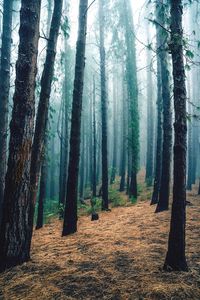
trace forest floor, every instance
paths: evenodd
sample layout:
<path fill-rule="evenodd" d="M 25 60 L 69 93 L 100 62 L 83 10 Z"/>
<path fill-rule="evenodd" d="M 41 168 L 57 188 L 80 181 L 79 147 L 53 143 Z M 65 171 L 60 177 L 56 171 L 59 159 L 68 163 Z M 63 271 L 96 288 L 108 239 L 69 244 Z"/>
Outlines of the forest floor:
<path fill-rule="evenodd" d="M 0 299 L 10 300 L 15 299 L 31 299 L 35 300 L 58 299 L 111 299 L 115 300 L 122 299 L 171 299 L 175 300 L 184 299 L 200 299 L 200 196 L 196 196 L 196 190 L 188 194 L 188 200 L 192 202 L 192 206 L 187 206 L 187 255 L 190 271 L 186 273 L 169 273 L 162 271 L 163 264 L 166 252 L 169 227 L 170 211 L 154 214 L 155 207 L 149 206 L 149 201 L 141 200 L 135 205 L 129 204 L 125 207 L 113 208 L 111 212 L 100 213 L 100 219 L 94 222 L 90 222 L 90 217 L 84 216 L 79 217 L 78 233 L 64 238 L 60 237 L 62 222 L 55 220 L 40 230 L 34 232 L 32 251 L 32 261 L 7 271 L 0 275 Z"/>

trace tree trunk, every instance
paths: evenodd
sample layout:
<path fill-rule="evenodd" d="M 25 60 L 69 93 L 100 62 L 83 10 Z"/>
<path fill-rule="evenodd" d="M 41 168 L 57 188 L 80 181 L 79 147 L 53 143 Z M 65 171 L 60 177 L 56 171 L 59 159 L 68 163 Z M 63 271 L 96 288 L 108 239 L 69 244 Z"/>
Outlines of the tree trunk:
<path fill-rule="evenodd" d="M 186 205 L 186 163 L 187 141 L 187 129 L 186 106 L 187 95 L 186 97 L 185 74 L 183 52 L 183 37 L 182 20 L 183 6 L 181 0 L 173 1 L 171 0 L 171 47 L 173 67 L 174 93 L 175 120 L 174 127 L 175 131 L 174 154 L 174 174 L 173 197 L 172 211 L 170 228 L 168 245 L 168 249 L 164 266 L 164 270 L 183 271 L 187 271 L 188 269 L 185 254 L 185 231 L 186 215 L 185 211 Z"/>
<path fill-rule="evenodd" d="M 55 0 L 54 5 L 54 9 L 51 24 L 49 37 L 47 47 L 47 51 L 46 58 L 41 80 L 41 89 L 36 121 L 34 137 L 32 148 L 31 162 L 30 183 L 30 198 L 31 210 L 29 224 L 33 229 L 33 223 L 34 211 L 38 188 L 39 178 L 41 168 L 42 158 L 42 152 L 44 147 L 45 135 L 47 128 L 48 112 L 49 106 L 49 102 L 51 90 L 51 86 L 53 78 L 57 41 L 59 32 L 62 10 L 62 0 Z M 55 176 L 55 170 L 53 170 L 53 180 Z M 51 182 L 51 190 L 54 186 Z M 53 142 L 52 148 L 54 149 L 54 139 Z M 54 160 L 54 155 L 52 150 L 52 156 Z"/>
<path fill-rule="evenodd" d="M 20 26 L 19 33 L 20 37 L 18 59 L 16 66 L 16 72 L 15 91 L 13 100 L 14 104 L 12 113 L 12 117 L 10 125 L 10 138 L 8 164 L 5 183 L 5 188 L 3 208 L 3 215 L 0 232 L 1 247 L 0 248 L 0 270 L 28 261 L 30 257 L 31 226 L 29 217 L 31 204 L 29 200 L 30 168 L 32 139 L 33 135 L 35 103 L 35 80 L 37 68 L 37 56 L 38 50 L 39 28 L 41 0 L 22 0 L 20 16 Z"/>
<path fill-rule="evenodd" d="M 147 76 L 147 146 L 146 167 L 146 177 L 145 179 L 147 186 L 152 186 L 153 175 L 154 171 L 153 164 L 154 136 L 154 123 L 153 102 L 153 83 L 152 78 L 151 63 L 152 65 L 151 58 L 151 54 L 150 49 L 147 49 L 147 63 L 148 67 Z M 147 30 L 147 36 L 149 36 L 149 30 Z"/>
<path fill-rule="evenodd" d="M 116 72 L 113 77 L 113 154 L 112 169 L 111 173 L 110 184 L 113 184 L 115 181 L 116 172 L 117 160 L 117 119 L 117 102 L 116 104 L 117 98 L 117 84 L 116 79 L 118 82 L 118 78 L 116 78 L 117 74 L 117 69 Z"/>
<path fill-rule="evenodd" d="M 36 225 L 36 229 L 39 229 L 43 227 L 43 219 L 44 207 L 44 203 L 46 196 L 47 174 L 47 157 L 46 159 L 47 153 L 47 149 L 48 137 L 46 133 L 45 140 L 43 151 L 42 164 L 41 168 L 40 185 L 39 194 L 38 205 L 38 209 Z"/>
<path fill-rule="evenodd" d="M 129 196 L 132 197 L 137 198 L 137 174 L 138 170 L 139 150 L 139 124 L 138 101 L 138 93 L 137 74 L 136 69 L 137 71 L 136 60 L 136 54 L 134 34 L 134 28 L 131 5 L 129 0 L 124 1 L 124 19 L 126 51 L 126 66 L 127 80 L 128 94 L 130 103 L 129 105 L 131 122 L 129 139 L 129 143 L 131 154 L 130 180 L 129 191 Z"/>
<path fill-rule="evenodd" d="M 123 79 L 123 100 L 122 123 L 123 128 L 122 132 L 123 136 L 122 137 L 122 145 L 121 162 L 120 171 L 121 175 L 120 186 L 120 192 L 122 192 L 125 190 L 126 172 L 126 167 L 127 145 L 127 133 L 126 131 L 127 125 L 125 113 L 127 110 L 126 103 L 127 99 L 125 91 L 125 84 Z M 123 76 L 125 75 L 123 69 Z"/>
<path fill-rule="evenodd" d="M 172 115 L 171 106 L 170 83 L 170 75 L 169 70 L 168 55 L 166 50 L 167 48 L 167 36 L 165 31 L 161 27 L 159 36 L 160 42 L 160 49 L 159 53 L 161 65 L 162 94 L 163 102 L 163 134 L 162 157 L 162 167 L 161 174 L 160 191 L 158 204 L 156 208 L 156 212 L 160 212 L 168 209 L 169 204 L 170 184 L 171 163 L 172 153 Z M 165 5 L 160 1 L 160 10 L 158 22 L 165 25 L 167 16 L 166 15 L 166 10 Z"/>
<path fill-rule="evenodd" d="M 87 22 L 87 14 L 88 0 L 80 0 L 79 9 L 79 28 L 77 44 L 76 57 L 74 87 L 73 95 L 72 112 L 71 130 L 70 137 L 70 150 L 69 159 L 68 176 L 67 185 L 66 202 L 64 214 L 64 219 L 62 235 L 65 236 L 69 234 L 73 233 L 77 231 L 77 207 L 78 185 L 79 164 L 80 158 L 80 143 L 81 121 L 82 104 L 83 90 L 84 77 L 85 59 L 85 46 L 86 42 Z"/>
<path fill-rule="evenodd" d="M 96 135 L 96 111 L 95 113 L 96 105 L 96 91 L 95 82 L 95 78 L 93 78 L 93 173 L 92 171 L 93 176 L 92 181 L 92 185 L 93 197 L 96 197 L 96 193 L 97 177 L 96 159 L 96 142 L 97 144 Z"/>
<path fill-rule="evenodd" d="M 1 113 L 0 124 L 0 222 L 1 224 L 2 210 L 2 205 L 3 201 L 5 180 L 6 168 L 7 155 L 6 154 L 7 150 L 8 122 L 8 105 L 9 101 L 10 79 L 10 69 L 11 47 L 12 23 L 12 18 L 13 0 L 8 1 L 4 0 L 3 7 L 3 24 L 2 41 L 1 50 L 0 73 L 0 109 Z"/>
<path fill-rule="evenodd" d="M 161 40 L 160 37 L 161 33 L 161 29 L 159 25 L 157 25 L 156 28 L 157 51 L 157 138 L 156 155 L 155 164 L 156 162 L 155 171 L 154 184 L 152 197 L 151 204 L 152 205 L 157 204 L 159 199 L 160 185 L 161 178 L 162 158 L 162 138 L 163 134 L 162 127 L 162 105 L 163 107 L 162 90 L 161 69 L 161 58 L 159 54 L 160 48 L 160 44 Z M 157 1 L 156 6 L 156 17 L 159 23 L 160 17 L 160 13 L 161 5 L 159 1 Z"/>
<path fill-rule="evenodd" d="M 99 3 L 99 20 L 100 48 L 100 66 L 101 88 L 101 99 L 102 121 L 102 210 L 107 210 L 108 208 L 108 156 L 107 135 L 107 102 L 106 81 L 105 59 L 104 33 L 105 28 L 104 11 L 104 0 L 100 0 Z"/>

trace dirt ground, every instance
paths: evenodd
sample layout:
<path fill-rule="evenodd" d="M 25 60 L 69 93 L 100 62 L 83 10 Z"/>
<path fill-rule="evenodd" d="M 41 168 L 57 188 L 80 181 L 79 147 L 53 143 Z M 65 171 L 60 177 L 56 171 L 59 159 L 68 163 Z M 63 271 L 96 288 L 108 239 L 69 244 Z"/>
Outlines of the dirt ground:
<path fill-rule="evenodd" d="M 122 299 L 171 299 L 175 300 L 184 299 L 200 299 L 200 196 L 196 196 L 196 190 L 187 195 L 193 205 L 187 207 L 187 256 L 190 269 L 189 273 L 168 273 L 161 271 L 166 252 L 170 212 L 154 214 L 155 207 L 151 207 L 147 201 L 142 201 L 133 206 L 115 208 L 110 212 L 100 214 L 100 220 L 92 223 L 87 215 L 79 219 L 78 233 L 61 239 L 61 221 L 55 221 L 47 225 L 41 230 L 34 232 L 32 251 L 32 261 L 15 268 L 0 275 L 0 299 L 38 299 L 42 300 L 53 299 L 111 299 L 115 300 Z"/>

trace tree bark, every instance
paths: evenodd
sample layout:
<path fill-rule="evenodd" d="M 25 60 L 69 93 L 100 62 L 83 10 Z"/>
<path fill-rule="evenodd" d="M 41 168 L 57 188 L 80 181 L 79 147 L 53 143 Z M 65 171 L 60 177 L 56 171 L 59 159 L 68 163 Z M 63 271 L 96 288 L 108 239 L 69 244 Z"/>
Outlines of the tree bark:
<path fill-rule="evenodd" d="M 2 41 L 1 50 L 0 73 L 0 109 L 1 113 L 0 124 L 0 222 L 1 224 L 2 210 L 3 198 L 4 194 L 5 178 L 6 171 L 7 153 L 8 119 L 8 105 L 9 101 L 10 79 L 10 68 L 11 50 L 12 22 L 12 18 L 13 0 L 8 1 L 4 0 L 3 5 L 3 22 Z"/>
<path fill-rule="evenodd" d="M 185 234 L 186 212 L 185 213 L 186 205 L 186 163 L 187 141 L 187 128 L 186 107 L 186 103 L 187 95 L 186 97 L 185 74 L 183 52 L 183 37 L 182 20 L 183 6 L 181 0 L 173 1 L 171 0 L 171 47 L 173 67 L 174 95 L 175 119 L 174 127 L 175 131 L 174 152 L 174 174 L 173 195 L 173 199 L 171 220 L 168 244 L 168 249 L 164 266 L 164 270 L 183 271 L 187 271 L 188 269 L 185 254 Z"/>
<path fill-rule="evenodd" d="M 45 135 L 47 128 L 48 112 L 49 106 L 49 102 L 51 90 L 51 86 L 53 78 L 57 41 L 59 32 L 62 10 L 62 0 L 55 0 L 54 5 L 54 9 L 51 24 L 49 37 L 47 45 L 47 52 L 43 71 L 41 81 L 41 89 L 39 102 L 36 120 L 35 130 L 32 148 L 31 160 L 30 179 L 30 185 L 29 198 L 31 209 L 29 219 L 29 223 L 32 229 L 33 227 L 33 223 L 34 211 L 38 188 L 39 179 L 41 167 L 42 159 L 42 152 L 44 147 Z M 53 149 L 54 147 L 54 140 L 53 142 Z M 55 176 L 55 170 L 54 172 L 54 178 Z M 52 152 L 52 157 L 54 157 L 53 154 Z"/>
<path fill-rule="evenodd" d="M 3 216 L 0 231 L 0 238 L 1 242 L 0 253 L 0 269 L 2 270 L 9 267 L 20 264 L 30 259 L 30 244 L 32 227 L 29 222 L 30 210 L 29 192 L 30 176 L 30 169 L 31 151 L 34 123 L 35 101 L 35 80 L 37 68 L 37 56 L 38 50 L 39 28 L 41 0 L 22 0 L 21 4 L 20 21 L 20 26 L 19 33 L 20 37 L 18 59 L 16 66 L 16 72 L 15 91 L 13 100 L 14 104 L 12 113 L 12 117 L 10 125 L 10 138 L 9 149 L 8 166 L 6 176 L 3 209 Z"/>
<path fill-rule="evenodd" d="M 77 231 L 77 207 L 78 185 L 79 164 L 80 158 L 80 144 L 81 122 L 82 103 L 83 91 L 84 76 L 85 62 L 85 50 L 87 27 L 87 16 L 88 0 L 80 0 L 79 9 L 79 28 L 77 44 L 76 57 L 74 87 L 73 95 L 72 112 L 71 130 L 70 137 L 70 150 L 69 159 L 68 176 L 67 185 L 66 202 L 64 214 L 64 219 L 62 235 L 65 236 L 69 234 L 73 233 Z"/>

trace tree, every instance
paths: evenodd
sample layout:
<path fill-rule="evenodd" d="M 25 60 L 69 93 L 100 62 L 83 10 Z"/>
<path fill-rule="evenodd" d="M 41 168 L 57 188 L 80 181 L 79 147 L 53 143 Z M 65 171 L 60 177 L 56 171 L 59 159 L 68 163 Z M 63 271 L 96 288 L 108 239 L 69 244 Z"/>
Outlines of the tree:
<path fill-rule="evenodd" d="M 29 198 L 31 209 L 29 219 L 29 223 L 32 229 L 33 223 L 34 211 L 38 187 L 40 173 L 42 161 L 42 155 L 43 151 L 45 152 L 44 146 L 45 144 L 45 136 L 47 128 L 48 112 L 49 106 L 49 102 L 54 71 L 54 67 L 56 52 L 57 41 L 59 32 L 62 10 L 62 0 L 54 0 L 54 9 L 50 29 L 49 37 L 47 45 L 47 51 L 46 58 L 41 80 L 41 89 L 36 120 L 35 130 L 32 148 L 31 162 L 30 177 L 30 193 Z"/>
<path fill-rule="evenodd" d="M 172 115 L 171 106 L 170 83 L 170 78 L 167 48 L 168 32 L 161 27 L 159 37 L 159 42 L 160 48 L 158 54 L 160 57 L 161 72 L 162 88 L 163 110 L 163 133 L 162 156 L 162 163 L 161 176 L 160 187 L 159 200 L 156 208 L 156 212 L 160 212 L 168 209 L 169 204 L 170 184 L 170 180 L 172 149 Z M 166 5 L 163 0 L 159 2 L 158 24 L 163 24 L 165 27 L 166 19 L 168 14 L 166 10 Z"/>
<path fill-rule="evenodd" d="M 101 101 L 102 123 L 102 210 L 107 210 L 108 208 L 108 156 L 107 135 L 107 101 L 106 80 L 105 58 L 105 20 L 104 12 L 105 13 L 104 9 L 105 1 L 103 0 L 99 0 L 99 32 L 100 44 L 99 48 L 100 52 L 100 66 L 101 88 Z"/>
<path fill-rule="evenodd" d="M 132 13 L 131 5 L 129 0 L 123 2 L 123 7 L 124 15 L 123 15 L 125 35 L 126 51 L 126 70 L 127 84 L 129 103 L 130 122 L 129 129 L 129 133 L 128 140 L 129 138 L 130 158 L 131 163 L 130 170 L 130 177 L 129 192 L 129 196 L 132 197 L 137 198 L 137 174 L 138 170 L 139 148 L 139 124 L 138 101 L 138 91 L 136 59 L 136 54 L 134 33 L 134 29 Z"/>
<path fill-rule="evenodd" d="M 160 48 L 160 44 L 161 40 L 160 37 L 161 33 L 161 29 L 159 25 L 157 24 L 156 28 L 156 32 L 157 54 L 157 143 L 156 147 L 155 172 L 154 181 L 153 192 L 151 201 L 151 205 L 157 204 L 159 199 L 160 185 L 161 178 L 162 158 L 162 137 L 163 133 L 162 128 L 162 106 L 163 102 L 162 95 L 162 90 L 161 69 L 161 58 L 159 54 Z M 160 18 L 160 12 L 161 6 L 160 1 L 156 1 L 156 17 L 158 21 Z"/>
<path fill-rule="evenodd" d="M 151 66 L 152 62 L 151 61 L 151 53 L 149 48 L 147 48 L 147 63 L 148 67 L 147 74 L 147 146 L 146 167 L 146 177 L 145 179 L 147 186 L 151 186 L 152 184 L 154 169 L 153 171 L 154 159 L 153 151 L 154 149 L 154 129 L 153 102 L 153 84 Z M 149 31 L 147 26 L 147 36 L 149 36 Z M 149 40 L 148 43 L 149 45 Z"/>
<path fill-rule="evenodd" d="M 183 271 L 187 271 L 188 269 L 185 254 L 185 230 L 186 214 L 185 210 L 186 206 L 186 163 L 187 141 L 187 129 L 186 106 L 186 94 L 185 75 L 183 51 L 183 34 L 182 21 L 183 5 L 181 0 L 173 1 L 171 0 L 171 42 L 170 47 L 172 55 L 173 71 L 174 93 L 175 122 L 174 125 L 175 134 L 174 149 L 174 167 L 173 198 L 171 220 L 168 244 L 168 249 L 164 265 L 164 270 Z"/>
<path fill-rule="evenodd" d="M 77 44 L 76 49 L 76 53 L 75 74 L 73 95 L 72 112 L 71 126 L 70 139 L 70 147 L 69 160 L 68 175 L 67 184 L 66 201 L 64 213 L 64 219 L 62 235 L 65 236 L 69 234 L 73 233 L 77 231 L 77 207 L 78 185 L 79 164 L 80 158 L 80 146 L 81 124 L 82 101 L 83 95 L 84 72 L 85 64 L 85 50 L 87 27 L 87 18 L 88 0 L 80 0 L 79 7 L 79 27 Z"/>
<path fill-rule="evenodd" d="M 22 0 L 21 4 L 20 21 L 20 26 L 19 33 L 20 37 L 18 59 L 16 66 L 16 72 L 15 91 L 13 99 L 13 106 L 12 117 L 10 125 L 10 139 L 9 148 L 8 165 L 5 182 L 5 187 L 3 207 L 3 216 L 0 231 L 0 238 L 1 242 L 0 253 L 0 269 L 3 270 L 9 267 L 20 264 L 30 259 L 30 248 L 31 228 L 29 223 L 30 207 L 29 195 L 30 173 L 31 150 L 34 122 L 34 118 L 35 98 L 34 94 L 37 65 L 38 42 L 39 36 L 39 28 L 41 0 Z"/>
<path fill-rule="evenodd" d="M 96 157 L 97 153 L 96 146 L 97 141 L 96 132 L 96 110 L 95 112 L 96 106 L 96 92 L 95 77 L 93 77 L 93 100 L 92 104 L 93 112 L 92 110 L 93 116 L 93 159 L 92 176 L 92 192 L 93 197 L 96 197 L 96 192 L 97 178 L 97 174 Z"/>
<path fill-rule="evenodd" d="M 1 50 L 0 73 L 0 109 L 1 113 L 0 124 L 0 221 L 1 223 L 2 205 L 3 201 L 5 180 L 6 168 L 7 154 L 6 156 L 7 151 L 8 121 L 8 105 L 9 101 L 10 79 L 10 69 L 11 47 L 12 25 L 12 18 L 13 0 L 8 1 L 4 0 L 3 5 L 3 24 L 2 41 Z"/>

